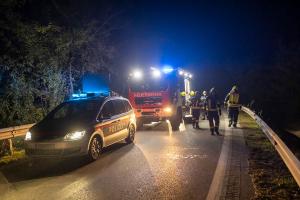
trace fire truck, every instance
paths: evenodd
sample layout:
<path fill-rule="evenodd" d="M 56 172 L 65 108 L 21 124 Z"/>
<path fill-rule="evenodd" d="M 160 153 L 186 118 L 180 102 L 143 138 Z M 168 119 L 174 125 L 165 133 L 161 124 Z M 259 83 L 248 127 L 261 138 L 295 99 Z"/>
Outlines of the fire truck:
<path fill-rule="evenodd" d="M 144 124 L 152 122 L 164 121 L 169 120 L 173 130 L 178 130 L 181 123 L 184 117 L 189 115 L 189 110 L 187 106 L 190 98 L 190 82 L 193 75 L 179 68 L 175 69 L 169 67 L 165 67 L 161 69 L 152 67 L 148 70 L 134 70 L 129 76 L 128 98 L 132 106 L 133 106 L 137 121 L 137 127 L 141 128 Z"/>

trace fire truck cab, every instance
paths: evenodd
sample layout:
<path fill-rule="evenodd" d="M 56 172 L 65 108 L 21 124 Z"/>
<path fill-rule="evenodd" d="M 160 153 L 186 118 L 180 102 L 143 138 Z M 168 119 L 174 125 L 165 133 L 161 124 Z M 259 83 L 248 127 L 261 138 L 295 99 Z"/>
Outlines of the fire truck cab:
<path fill-rule="evenodd" d="M 161 69 L 155 68 L 151 68 L 146 71 L 136 70 L 129 75 L 129 85 L 128 98 L 134 110 L 137 120 L 137 128 L 140 128 L 144 124 L 152 122 L 163 121 L 169 120 L 173 130 L 178 130 L 183 118 L 185 114 L 184 109 L 187 104 L 189 99 L 191 74 L 188 73 L 180 69 L 167 68 Z"/>

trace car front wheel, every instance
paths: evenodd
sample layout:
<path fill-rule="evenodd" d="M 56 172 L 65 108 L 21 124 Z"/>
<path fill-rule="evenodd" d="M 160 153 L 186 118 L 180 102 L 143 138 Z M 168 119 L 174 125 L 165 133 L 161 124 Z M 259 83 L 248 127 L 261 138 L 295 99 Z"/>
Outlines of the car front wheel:
<path fill-rule="evenodd" d="M 132 125 L 131 124 L 128 130 L 128 135 L 126 139 L 125 140 L 127 144 L 128 142 L 128 144 L 133 142 L 135 137 L 135 127 Z"/>
<path fill-rule="evenodd" d="M 102 151 L 102 142 L 99 136 L 94 136 L 91 141 L 89 148 L 89 155 L 88 153 L 90 160 L 92 160 L 93 161 L 99 159 L 100 156 Z"/>

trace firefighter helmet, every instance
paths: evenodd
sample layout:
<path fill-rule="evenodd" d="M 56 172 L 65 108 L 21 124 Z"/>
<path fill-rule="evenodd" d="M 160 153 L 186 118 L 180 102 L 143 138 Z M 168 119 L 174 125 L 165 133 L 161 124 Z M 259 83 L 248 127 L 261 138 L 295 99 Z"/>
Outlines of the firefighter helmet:
<path fill-rule="evenodd" d="M 235 84 L 232 88 L 232 91 L 234 91 L 238 90 L 237 84 L 236 86 Z"/>
<path fill-rule="evenodd" d="M 211 88 L 209 93 L 211 94 L 209 95 L 215 95 L 216 93 L 215 88 L 213 87 Z"/>

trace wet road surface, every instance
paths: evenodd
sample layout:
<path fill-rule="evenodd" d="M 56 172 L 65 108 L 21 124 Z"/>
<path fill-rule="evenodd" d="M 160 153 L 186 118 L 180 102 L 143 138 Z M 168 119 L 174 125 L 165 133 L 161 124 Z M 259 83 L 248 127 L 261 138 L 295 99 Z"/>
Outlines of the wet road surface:
<path fill-rule="evenodd" d="M 102 157 L 98 161 L 90 163 L 83 158 L 70 159 L 64 160 L 44 160 L 33 163 L 29 160 L 27 160 L 15 163 L 7 168 L 2 169 L 2 173 L 8 181 L 9 189 L 5 195 L 1 194 L 1 199 L 15 199 L 19 200 L 24 199 L 205 199 L 208 193 L 213 178 L 220 154 L 221 149 L 224 136 L 211 136 L 207 126 L 208 122 L 204 120 L 201 124 L 203 129 L 197 130 L 193 129 L 190 125 L 182 125 L 180 131 L 172 132 L 169 124 L 165 123 L 148 125 L 138 132 L 134 144 L 127 145 L 124 143 L 119 143 L 105 149 Z M 224 126 L 224 120 L 221 123 L 221 133 L 225 133 Z"/>

